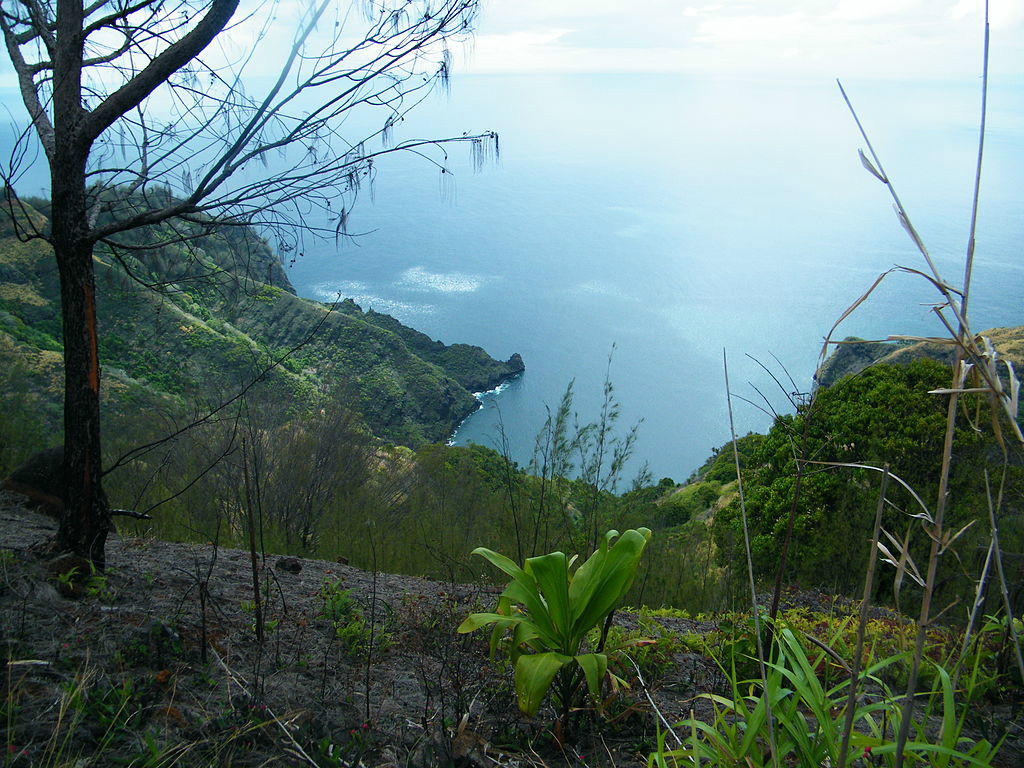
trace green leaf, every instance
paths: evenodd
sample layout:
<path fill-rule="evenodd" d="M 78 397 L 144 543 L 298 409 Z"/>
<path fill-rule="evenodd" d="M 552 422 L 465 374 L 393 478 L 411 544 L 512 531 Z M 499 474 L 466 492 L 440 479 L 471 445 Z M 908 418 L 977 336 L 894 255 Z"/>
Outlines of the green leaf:
<path fill-rule="evenodd" d="M 559 644 L 559 634 L 552 621 L 547 607 L 539 591 L 535 580 L 533 576 L 524 572 L 523 578 L 512 581 L 508 584 L 501 597 L 524 606 L 529 617 L 537 626 L 538 630 L 552 648 Z"/>
<path fill-rule="evenodd" d="M 533 639 L 541 637 L 538 629 L 534 623 L 527 621 L 519 623 L 515 628 L 513 635 L 513 646 L 518 647 L 530 643 Z"/>
<path fill-rule="evenodd" d="M 494 622 L 504 622 L 507 624 L 519 623 L 527 620 L 524 616 L 509 616 L 498 613 L 476 613 L 468 616 L 457 629 L 457 633 L 467 633 Z"/>
<path fill-rule="evenodd" d="M 608 660 L 606 655 L 602 653 L 590 653 L 576 656 L 575 658 L 584 671 L 589 691 L 596 698 L 600 698 L 602 680 L 605 676 L 608 666 Z"/>
<path fill-rule="evenodd" d="M 562 667 L 572 661 L 572 657 L 553 652 L 525 654 L 518 658 L 514 674 L 515 686 L 520 710 L 529 717 L 536 714 L 549 688 L 554 677 Z"/>
<path fill-rule="evenodd" d="M 584 633 L 594 626 L 616 607 L 631 585 L 641 556 L 651 534 L 650 529 L 627 530 L 611 548 L 598 550 L 577 570 L 570 588 L 570 600 L 574 613 L 573 632 Z"/>
<path fill-rule="evenodd" d="M 473 550 L 471 554 L 482 556 L 505 573 L 515 579 L 519 578 L 523 574 L 523 570 L 518 567 L 514 562 L 505 556 L 484 547 L 479 547 Z"/>
<path fill-rule="evenodd" d="M 568 633 L 571 623 L 571 615 L 569 606 L 568 575 L 567 558 L 563 552 L 555 552 L 545 555 L 527 559 L 525 570 L 535 577 L 539 589 L 545 600 L 552 629 L 559 640 L 565 643 L 569 642 Z M 563 646 L 562 650 L 569 653 L 574 653 L 576 649 Z"/>

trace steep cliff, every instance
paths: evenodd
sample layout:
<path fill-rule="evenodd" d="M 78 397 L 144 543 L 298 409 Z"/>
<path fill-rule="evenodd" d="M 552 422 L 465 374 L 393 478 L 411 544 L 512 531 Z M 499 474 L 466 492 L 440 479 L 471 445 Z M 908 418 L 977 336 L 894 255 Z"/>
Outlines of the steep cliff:
<path fill-rule="evenodd" d="M 442 440 L 478 405 L 471 393 L 491 387 L 523 369 L 518 355 L 505 364 L 491 358 L 480 348 L 463 345 L 445 346 L 387 316 L 361 312 L 351 301 L 333 307 L 297 296 L 269 245 L 249 227 L 231 227 L 191 233 L 159 227 L 135 234 L 135 240 L 115 249 L 102 245 L 95 249 L 101 353 L 108 407 L 144 407 L 163 401 L 216 403 L 260 374 L 291 409 L 310 402 L 315 393 L 340 384 L 347 387 L 369 430 L 382 439 L 412 445 Z M 53 426 L 59 425 L 62 372 L 59 283 L 49 246 L 43 240 L 19 241 L 10 220 L 0 221 L 0 365 L 16 370 L 38 396 L 39 407 Z M 38 201 L 26 214 L 41 231 L 48 227 L 46 201 Z M 138 244 L 155 242 L 163 245 L 137 250 Z"/>
<path fill-rule="evenodd" d="M 933 359 L 944 363 L 952 363 L 954 353 L 951 346 L 927 342 L 868 342 L 856 337 L 847 337 L 824 363 L 818 375 L 818 383 L 822 386 L 830 386 L 845 376 L 858 373 L 871 365 L 879 364 L 906 365 L 915 360 L 925 358 Z M 1024 326 L 996 328 L 983 331 L 979 334 L 990 340 L 1002 359 L 1012 362 L 1019 374 L 1024 368 Z"/>

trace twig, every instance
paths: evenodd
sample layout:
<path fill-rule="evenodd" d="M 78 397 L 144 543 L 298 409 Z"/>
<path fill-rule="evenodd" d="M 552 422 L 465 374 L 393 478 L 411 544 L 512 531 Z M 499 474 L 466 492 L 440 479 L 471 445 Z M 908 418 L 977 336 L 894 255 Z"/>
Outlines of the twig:
<path fill-rule="evenodd" d="M 269 706 L 265 705 L 268 715 L 280 728 L 295 749 L 298 756 L 302 758 L 307 763 L 314 768 L 319 768 L 319 764 L 307 754 L 291 733 L 283 722 L 277 717 Z M 211 647 L 210 650 L 218 664 L 224 671 L 232 682 L 242 691 L 248 693 L 249 689 L 235 674 L 226 664 L 214 648 Z"/>
<path fill-rule="evenodd" d="M 681 747 L 684 744 L 674 731 L 671 726 L 655 703 L 649 692 L 639 667 L 635 660 L 627 654 L 623 654 L 630 662 L 633 665 L 637 675 L 637 679 L 642 690 L 650 705 L 663 725 L 676 741 L 677 745 Z"/>
<path fill-rule="evenodd" d="M 364 681 L 365 687 L 365 718 L 368 723 L 371 717 L 371 696 L 370 687 L 374 645 L 376 640 L 376 629 L 377 589 L 378 577 L 376 543 L 374 537 L 374 532 L 372 524 L 369 529 L 369 536 L 372 560 L 372 572 L 370 614 L 370 634 L 366 657 L 365 677 Z"/>
<path fill-rule="evenodd" d="M 243 437 L 242 442 L 244 486 L 245 490 L 245 502 L 252 573 L 253 594 L 254 598 L 255 630 L 257 642 L 262 645 L 264 637 L 263 626 L 259 576 L 259 567 L 255 539 L 255 523 L 252 502 L 252 498 L 248 465 L 247 439 Z"/>
<path fill-rule="evenodd" d="M 985 20 L 983 54 L 981 108 L 977 159 L 972 200 L 972 208 L 965 266 L 961 311 L 963 317 L 967 318 L 967 307 L 972 274 L 975 248 L 975 239 L 980 190 L 984 144 L 986 128 L 990 35 L 988 2 L 986 0 L 985 9 Z M 961 328 L 961 335 L 965 329 Z"/>
<path fill-rule="evenodd" d="M 1006 473 L 1006 469 L 1004 464 L 997 504 L 993 505 L 988 473 L 985 469 L 986 487 L 993 544 L 997 572 L 1009 627 L 1009 633 L 1014 646 L 1014 650 L 1019 672 L 1024 682 L 1024 660 L 1021 653 L 1020 640 L 1017 634 L 1011 602 L 1007 586 L 999 542 L 998 525 L 995 513 L 995 508 L 1001 505 Z"/>
<path fill-rule="evenodd" d="M 951 688 L 956 691 L 959 676 L 962 670 L 970 645 L 975 624 L 984 602 L 990 576 L 990 570 L 993 558 L 995 540 L 991 536 L 982 570 L 977 583 L 976 592 L 969 616 L 969 620 L 965 630 L 960 655 L 951 679 Z"/>

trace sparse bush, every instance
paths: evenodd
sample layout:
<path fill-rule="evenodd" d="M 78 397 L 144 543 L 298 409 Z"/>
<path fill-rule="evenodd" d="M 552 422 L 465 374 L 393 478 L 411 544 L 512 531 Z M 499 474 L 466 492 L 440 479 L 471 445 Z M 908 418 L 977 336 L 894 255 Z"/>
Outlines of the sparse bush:
<path fill-rule="evenodd" d="M 366 617 L 364 609 L 351 595 L 352 590 L 342 588 L 338 580 L 326 580 L 321 587 L 320 594 L 323 601 L 322 617 L 328 620 L 344 654 L 356 659 L 364 659 L 372 652 L 380 652 L 392 647 L 392 636 L 389 630 L 390 621 L 387 615 L 376 619 L 375 627 Z"/>

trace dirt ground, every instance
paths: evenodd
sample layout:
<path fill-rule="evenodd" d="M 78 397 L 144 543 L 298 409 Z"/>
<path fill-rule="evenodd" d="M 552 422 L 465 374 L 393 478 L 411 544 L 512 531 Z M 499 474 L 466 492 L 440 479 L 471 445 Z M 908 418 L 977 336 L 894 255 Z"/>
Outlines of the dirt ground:
<path fill-rule="evenodd" d="M 8 744 L 1 765 L 264 766 L 407 766 L 644 765 L 656 739 L 658 714 L 668 723 L 711 714 L 701 692 L 724 692 L 724 678 L 710 659 L 680 648 L 646 681 L 612 701 L 601 723 L 584 717 L 574 747 L 558 747 L 550 709 L 529 720 L 517 712 L 510 670 L 488 659 L 486 631 L 459 636 L 454 630 L 470 611 L 491 609 L 498 591 L 494 586 L 453 584 L 359 570 L 343 564 L 269 556 L 259 569 L 265 638 L 256 640 L 252 563 L 247 551 L 110 535 L 106 577 L 74 585 L 55 577 L 38 554 L 39 545 L 55 534 L 56 523 L 21 507 L 9 496 L 0 498 L 0 635 L 7 664 L 3 702 Z M 324 584 L 328 595 L 363 616 L 362 632 L 341 636 L 325 611 Z M 671 632 L 702 634 L 714 625 L 680 618 L 657 619 Z M 615 614 L 622 630 L 636 629 L 636 614 Z M 1003 765 L 1022 765 L 1020 752 L 1010 750 Z"/>
<path fill-rule="evenodd" d="M 260 568 L 267 631 L 262 645 L 255 640 L 252 561 L 244 551 L 110 535 L 107 546 L 107 576 L 80 598 L 61 596 L 70 590 L 49 574 L 35 550 L 56 532 L 56 522 L 11 503 L 0 498 L 0 547 L 5 551 L 0 578 L 0 628 L 8 660 L 7 701 L 16 701 L 16 720 L 8 754 L 21 755 L 11 765 L 29 765 L 48 757 L 59 718 L 69 740 L 66 750 L 96 751 L 115 730 L 105 749 L 111 764 L 145 752 L 150 746 L 193 745 L 178 765 L 222 764 L 241 765 L 435 765 L 617 764 L 643 764 L 656 736 L 653 712 L 640 690 L 619 705 L 616 722 L 580 736 L 576 749 L 559 750 L 550 736 L 550 711 L 528 721 L 517 713 L 509 670 L 487 659 L 487 632 L 457 635 L 454 630 L 471 610 L 491 610 L 498 590 L 490 585 L 447 584 L 413 577 L 370 573 L 338 563 L 298 559 L 298 573 L 276 567 L 279 557 L 271 555 Z M 672 670 L 650 686 L 652 697 L 669 723 L 688 715 L 696 693 L 722 685 L 720 675 L 711 661 L 694 653 L 679 653 Z M 324 583 L 337 583 L 375 627 L 369 665 L 364 650 L 346 648 L 324 613 Z M 59 705 L 78 675 L 88 692 L 79 723 Z M 667 629 L 696 633 L 711 626 L 683 619 L 663 619 Z M 123 722 L 117 722 L 116 709 L 125 699 Z M 624 614 L 618 623 L 628 625 L 636 619 Z"/>

